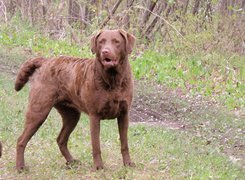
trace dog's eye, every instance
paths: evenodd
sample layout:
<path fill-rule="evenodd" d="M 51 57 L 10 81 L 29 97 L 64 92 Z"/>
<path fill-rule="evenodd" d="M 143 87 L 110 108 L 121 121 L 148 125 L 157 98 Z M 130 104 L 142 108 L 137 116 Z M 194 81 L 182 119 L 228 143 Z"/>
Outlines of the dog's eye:
<path fill-rule="evenodd" d="M 105 39 L 101 39 L 101 41 L 100 39 L 98 43 L 100 44 L 104 44 L 106 40 Z"/>
<path fill-rule="evenodd" d="M 113 43 L 118 44 L 120 44 L 120 41 L 116 39 L 113 39 Z"/>

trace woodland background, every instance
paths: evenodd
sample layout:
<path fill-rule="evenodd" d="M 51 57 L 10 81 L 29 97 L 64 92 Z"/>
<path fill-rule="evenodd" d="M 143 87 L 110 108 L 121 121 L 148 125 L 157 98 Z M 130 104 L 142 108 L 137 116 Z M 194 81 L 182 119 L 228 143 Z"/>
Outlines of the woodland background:
<path fill-rule="evenodd" d="M 37 27 L 41 32 L 50 37 L 61 39 L 59 38 L 69 37 L 71 41 L 80 44 L 87 40 L 85 37 L 89 36 L 95 31 L 102 28 L 122 28 L 136 34 L 139 42 L 144 42 L 146 45 L 152 42 L 160 41 L 161 48 L 169 46 L 178 49 L 180 43 L 196 50 L 210 51 L 216 49 L 244 54 L 245 43 L 244 40 L 244 15 L 245 1 L 241 0 L 86 0 L 0 0 L 0 20 L 6 24 L 11 23 L 11 19 L 17 16 L 23 21 L 28 22 L 29 26 Z M 206 37 L 198 36 L 206 33 Z"/>
<path fill-rule="evenodd" d="M 0 140 L 3 145 L 3 155 L 0 161 L 0 179 L 142 179 L 244 179 L 245 175 L 245 42 L 245 20 L 244 16 L 245 0 L 86 0 L 0 0 Z M 91 172 L 92 161 L 90 141 L 89 123 L 87 116 L 83 115 L 69 141 L 69 147 L 76 158 L 82 161 L 82 165 L 68 170 L 58 148 L 55 139 L 61 127 L 60 116 L 53 110 L 48 119 L 29 143 L 26 152 L 26 160 L 31 172 L 17 174 L 14 168 L 16 140 L 23 130 L 24 118 L 28 96 L 28 85 L 19 93 L 15 92 L 13 86 L 16 75 L 21 64 L 27 59 L 39 56 L 49 57 L 63 55 L 82 57 L 94 57 L 90 50 L 90 37 L 103 28 L 107 29 L 122 28 L 136 36 L 137 44 L 129 58 L 135 81 L 134 101 L 130 115 L 129 144 L 132 158 L 136 164 L 136 168 L 131 169 L 123 167 L 121 163 L 120 146 L 116 121 L 102 121 L 101 126 L 101 135 L 102 155 L 105 162 L 105 170 L 97 172 Z"/>

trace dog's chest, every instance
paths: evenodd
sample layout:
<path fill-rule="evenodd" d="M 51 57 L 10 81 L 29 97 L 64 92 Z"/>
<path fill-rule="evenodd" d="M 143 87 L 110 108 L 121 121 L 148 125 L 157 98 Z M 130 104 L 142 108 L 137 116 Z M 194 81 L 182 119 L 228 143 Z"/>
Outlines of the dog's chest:
<path fill-rule="evenodd" d="M 100 99 L 98 103 L 98 110 L 97 112 L 101 119 L 113 119 L 117 117 L 122 113 L 126 112 L 128 108 L 128 103 L 126 99 L 127 98 L 122 95 L 114 94 L 108 94 L 108 95 Z"/>

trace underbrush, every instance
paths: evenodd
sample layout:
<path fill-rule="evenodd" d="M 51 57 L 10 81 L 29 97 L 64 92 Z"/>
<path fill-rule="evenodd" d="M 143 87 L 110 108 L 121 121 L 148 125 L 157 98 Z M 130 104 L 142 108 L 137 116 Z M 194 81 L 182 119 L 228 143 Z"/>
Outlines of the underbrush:
<path fill-rule="evenodd" d="M 163 54 L 157 53 L 151 50 L 145 52 L 141 57 L 137 58 L 137 60 L 132 62 L 135 77 L 138 79 L 143 79 L 152 80 L 171 88 L 179 88 L 184 92 L 194 96 L 199 95 L 203 95 L 224 103 L 227 107 L 231 109 L 244 107 L 245 104 L 244 99 L 244 91 L 245 87 L 243 78 L 245 74 L 243 70 L 245 67 L 243 57 L 235 55 L 229 58 L 225 55 L 214 53 L 207 54 L 203 53 L 177 55 L 173 53 Z"/>
<path fill-rule="evenodd" d="M 153 81 L 173 89 L 179 88 L 185 93 L 196 96 L 200 94 L 211 98 L 226 105 L 229 109 L 244 108 L 245 103 L 244 98 L 245 85 L 244 80 L 245 75 L 244 73 L 245 65 L 244 56 L 238 55 L 234 53 L 222 53 L 220 50 L 207 52 L 200 49 L 203 44 L 212 40 L 212 32 L 208 32 L 198 33 L 200 34 L 186 35 L 185 41 L 191 42 L 191 46 L 198 44 L 197 49 L 193 51 L 188 47 L 179 42 L 182 41 L 180 37 L 180 41 L 176 36 L 174 48 L 169 47 L 161 49 L 162 42 L 157 41 L 149 45 L 149 49 L 145 51 L 146 47 L 142 49 L 139 41 L 138 45 L 131 59 L 136 59 L 131 62 L 134 74 L 136 79 L 145 79 Z M 65 37 L 57 40 L 50 38 L 43 34 L 36 28 L 31 27 L 27 24 L 21 22 L 17 19 L 13 18 L 13 22 L 8 25 L 2 24 L 0 26 L 1 30 L 0 35 L 0 45 L 5 46 L 11 49 L 13 47 L 23 47 L 26 52 L 34 56 L 51 56 L 66 55 L 82 57 L 94 57 L 90 52 L 90 37 L 83 37 L 85 43 L 81 45 L 75 44 L 70 42 L 69 38 Z"/>
<path fill-rule="evenodd" d="M 26 52 L 29 53 L 42 56 L 50 56 L 65 55 L 80 56 L 78 57 L 88 56 L 89 48 L 88 44 L 86 44 L 82 47 L 76 44 L 72 44 L 66 39 L 55 40 L 47 37 L 40 32 L 36 29 L 29 27 L 28 25 L 24 26 L 19 25 L 14 23 L 15 25 L 10 26 L 0 25 L 0 27 L 2 30 L 0 33 L 0 43 L 10 48 L 13 47 L 20 47 L 18 46 L 25 48 Z"/>

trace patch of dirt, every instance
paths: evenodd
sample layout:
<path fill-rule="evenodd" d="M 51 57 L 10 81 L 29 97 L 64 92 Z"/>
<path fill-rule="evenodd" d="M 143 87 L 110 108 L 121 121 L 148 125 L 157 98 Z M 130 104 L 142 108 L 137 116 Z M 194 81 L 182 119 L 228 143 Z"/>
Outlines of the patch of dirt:
<path fill-rule="evenodd" d="M 33 55 L 26 51 L 27 50 L 20 47 L 7 48 L 2 45 L 0 45 L 0 73 L 2 73 L 6 75 L 10 75 L 12 77 L 16 75 L 19 68 L 22 63 L 26 60 L 33 56 Z"/>
<path fill-rule="evenodd" d="M 178 89 L 176 90 L 172 90 L 165 88 L 162 86 L 151 82 L 139 81 L 135 82 L 135 91 L 134 100 L 130 114 L 131 120 L 133 122 L 143 122 L 148 124 L 159 125 L 163 126 L 170 129 L 177 129 L 181 130 L 190 129 L 192 126 L 192 124 L 188 122 L 183 120 L 185 115 L 190 112 L 195 111 L 198 107 L 203 105 L 203 101 L 198 97 L 192 99 L 182 91 Z M 215 102 L 209 101 L 209 104 L 215 104 Z"/>
<path fill-rule="evenodd" d="M 6 74 L 10 76 L 15 76 L 17 73 L 17 67 L 15 66 L 10 66 L 1 62 L 0 63 L 0 72 Z"/>
<path fill-rule="evenodd" d="M 160 85 L 144 81 L 135 82 L 135 93 L 134 100 L 130 114 L 131 122 L 136 123 L 141 123 L 152 126 L 161 126 L 169 129 L 187 131 L 194 136 L 201 138 L 206 146 L 212 146 L 218 149 L 229 157 L 230 161 L 237 164 L 242 167 L 245 167 L 245 144 L 244 139 L 245 131 L 244 120 L 245 120 L 243 111 L 241 110 L 235 112 L 229 111 L 224 107 L 213 99 L 204 97 L 200 95 L 191 96 L 179 89 L 175 90 L 170 90 Z"/>
<path fill-rule="evenodd" d="M 140 108 L 136 107 L 136 108 L 133 107 L 130 113 L 130 117 L 132 122 L 147 124 L 157 126 L 163 126 L 169 129 L 181 129 L 185 128 L 185 124 L 184 126 L 183 124 L 173 120 L 174 121 L 171 121 L 165 117 L 153 110 L 148 108 Z"/>
<path fill-rule="evenodd" d="M 230 158 L 231 162 L 238 164 L 243 167 L 245 167 L 245 143 L 243 138 L 245 134 L 244 123 L 239 122 L 245 122 L 244 110 L 239 110 L 234 112 L 230 112 L 225 109 L 213 99 L 208 99 L 200 95 L 193 96 L 189 96 L 188 93 L 184 92 L 180 89 L 172 90 L 155 83 L 142 80 L 135 82 L 135 88 L 134 101 L 130 113 L 130 118 L 132 123 L 140 123 L 158 127 L 161 126 L 169 129 L 181 131 L 187 131 L 193 135 L 204 139 L 207 145 L 211 145 L 218 148 Z M 17 66 L 14 62 L 10 62 L 12 58 L 7 58 L 5 53 L 3 57 L 0 52 L 0 73 L 11 76 L 11 79 L 15 77 L 21 62 L 21 60 Z M 224 119 L 230 116 L 240 123 L 224 123 Z"/>
<path fill-rule="evenodd" d="M 154 91 L 150 89 L 153 87 L 154 86 L 150 86 L 150 88 L 143 83 L 144 82 L 139 82 L 135 82 L 135 90 L 134 101 L 131 109 L 130 116 L 131 121 L 137 123 L 142 123 L 152 125 L 161 126 L 165 127 L 169 129 L 176 129 L 183 130 L 188 126 L 182 122 L 178 121 L 178 110 L 176 104 L 173 103 L 171 99 L 172 98 L 168 93 L 164 94 L 164 90 L 159 88 L 160 86 L 157 88 L 155 85 Z"/>

